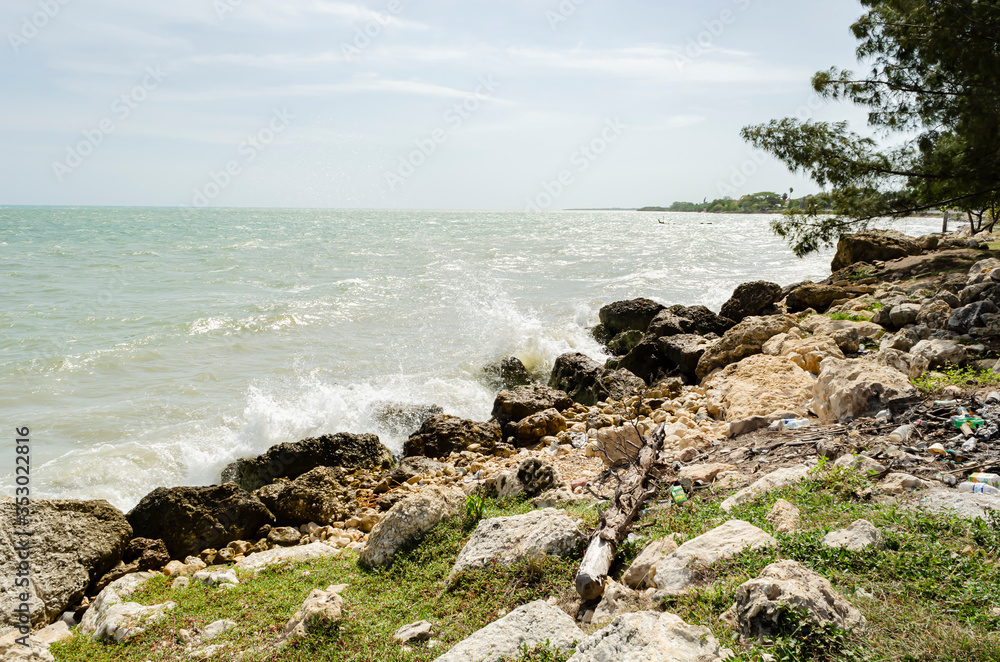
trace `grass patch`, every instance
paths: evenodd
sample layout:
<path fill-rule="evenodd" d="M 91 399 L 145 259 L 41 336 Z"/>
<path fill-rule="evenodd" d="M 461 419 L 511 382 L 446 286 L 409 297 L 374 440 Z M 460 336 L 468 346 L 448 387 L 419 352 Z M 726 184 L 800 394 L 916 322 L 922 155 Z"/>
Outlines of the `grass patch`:
<path fill-rule="evenodd" d="M 925 395 L 931 395 L 950 385 L 962 387 L 977 387 L 994 386 L 1000 384 L 1000 373 L 995 372 L 991 369 L 983 371 L 971 366 L 963 368 L 959 367 L 953 367 L 940 371 L 930 371 L 913 380 L 912 383 Z"/>
<path fill-rule="evenodd" d="M 822 315 L 836 321 L 845 321 L 864 322 L 871 321 L 868 317 L 856 313 L 840 312 L 825 314 Z"/>

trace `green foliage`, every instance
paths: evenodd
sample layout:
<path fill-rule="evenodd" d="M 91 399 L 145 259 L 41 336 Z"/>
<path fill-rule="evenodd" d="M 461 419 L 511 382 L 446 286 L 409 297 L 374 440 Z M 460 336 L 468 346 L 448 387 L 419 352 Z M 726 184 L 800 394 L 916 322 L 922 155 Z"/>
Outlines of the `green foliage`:
<path fill-rule="evenodd" d="M 485 507 L 484 498 L 475 494 L 471 494 L 466 497 L 465 522 L 466 527 L 472 527 L 482 519 Z"/>
<path fill-rule="evenodd" d="M 963 367 L 954 366 L 938 371 L 930 371 L 910 381 L 926 396 L 937 392 L 950 385 L 965 387 L 981 387 L 992 386 L 1000 384 L 1000 373 L 995 372 L 991 369 L 983 371 L 971 366 Z"/>
<path fill-rule="evenodd" d="M 977 231 L 996 222 L 1000 201 L 1000 171 L 995 167 L 1000 155 L 1000 12 L 995 1 L 955 0 L 924 2 L 916 0 L 861 0 L 867 11 L 854 25 L 858 59 L 871 67 L 864 75 L 833 69 L 815 74 L 813 88 L 827 100 L 851 102 L 868 110 L 868 124 L 878 136 L 901 138 L 892 148 L 851 130 L 846 122 L 817 122 L 788 118 L 742 129 L 743 139 L 778 158 L 793 172 L 807 174 L 818 186 L 832 188 L 828 195 L 833 214 L 815 203 L 791 208 L 771 226 L 801 256 L 833 243 L 844 233 L 867 228 L 876 218 L 900 218 L 926 209 L 949 208 L 966 213 Z"/>
<path fill-rule="evenodd" d="M 683 202 L 675 202 L 669 207 L 646 207 L 637 211 L 688 212 L 728 213 L 765 213 L 776 212 L 784 210 L 788 204 L 787 194 L 779 194 L 771 192 L 760 192 L 755 194 L 745 195 L 738 199 L 727 197 L 714 200 L 710 202 L 706 200 L 701 203 Z"/>
<path fill-rule="evenodd" d="M 830 623 L 818 624 L 813 622 L 806 613 L 796 610 L 788 605 L 782 605 L 776 618 L 781 628 L 781 634 L 773 638 L 769 649 L 770 659 L 774 662 L 798 662 L 835 660 L 845 662 L 859 662 L 870 659 L 860 641 L 858 636 L 841 629 Z M 760 651 L 752 651 L 747 655 L 734 657 L 734 661 L 745 660 L 765 660 Z"/>
<path fill-rule="evenodd" d="M 856 313 L 839 312 L 835 313 L 823 314 L 832 320 L 842 320 L 859 322 L 870 321 L 868 317 Z"/>

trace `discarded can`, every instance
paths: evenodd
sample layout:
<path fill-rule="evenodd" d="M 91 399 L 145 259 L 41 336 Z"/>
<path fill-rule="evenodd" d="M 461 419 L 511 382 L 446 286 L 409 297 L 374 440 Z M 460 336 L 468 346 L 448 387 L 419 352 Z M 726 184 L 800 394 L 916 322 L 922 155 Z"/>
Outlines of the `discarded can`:
<path fill-rule="evenodd" d="M 682 503 L 687 501 L 687 496 L 683 487 L 679 485 L 675 485 L 670 489 L 670 494 L 672 498 L 675 503 Z"/>
<path fill-rule="evenodd" d="M 968 479 L 970 482 L 988 484 L 994 487 L 1000 488 L 1000 475 L 988 473 L 978 472 L 970 475 Z"/>
<path fill-rule="evenodd" d="M 961 492 L 980 494 L 984 494 L 992 496 L 1000 495 L 1000 489 L 984 483 L 977 483 L 967 482 L 959 485 L 957 489 Z"/>

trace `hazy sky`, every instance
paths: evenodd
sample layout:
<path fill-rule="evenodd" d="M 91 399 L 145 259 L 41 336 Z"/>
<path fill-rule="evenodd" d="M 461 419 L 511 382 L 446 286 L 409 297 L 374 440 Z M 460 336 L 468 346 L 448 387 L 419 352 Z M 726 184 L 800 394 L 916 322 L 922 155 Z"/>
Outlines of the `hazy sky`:
<path fill-rule="evenodd" d="M 73 204 L 505 209 L 637 206 L 767 190 L 815 190 L 771 159 L 758 164 L 738 134 L 742 126 L 788 115 L 864 120 L 855 108 L 818 104 L 808 85 L 813 72 L 833 66 L 856 67 L 850 25 L 863 11 L 855 0 L 379 0 L 348 2 L 325 0 L 4 0 L 0 12 L 5 41 L 0 50 L 0 204 Z"/>

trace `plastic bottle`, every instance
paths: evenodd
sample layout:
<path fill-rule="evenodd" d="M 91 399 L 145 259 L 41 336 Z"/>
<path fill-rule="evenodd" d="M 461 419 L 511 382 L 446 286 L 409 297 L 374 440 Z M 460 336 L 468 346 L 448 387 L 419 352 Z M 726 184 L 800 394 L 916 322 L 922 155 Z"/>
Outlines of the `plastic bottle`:
<path fill-rule="evenodd" d="M 962 451 L 966 453 L 970 453 L 975 451 L 977 446 L 975 437 L 971 437 L 963 442 L 962 447 Z"/>
<path fill-rule="evenodd" d="M 934 407 L 952 407 L 957 405 L 958 400 L 940 400 L 938 401 L 934 401 L 933 404 Z"/>
<path fill-rule="evenodd" d="M 1000 488 L 1000 475 L 980 472 L 969 475 L 969 482 L 987 484 L 996 488 Z"/>
<path fill-rule="evenodd" d="M 914 425 L 904 425 L 899 427 L 889 434 L 888 438 L 896 443 L 903 443 L 907 442 L 912 434 L 914 429 Z"/>
<path fill-rule="evenodd" d="M 982 483 L 967 482 L 959 485 L 957 489 L 961 492 L 969 493 L 982 494 L 993 496 L 997 496 L 1000 495 L 1000 489 L 988 484 Z"/>
<path fill-rule="evenodd" d="M 780 421 L 781 425 L 781 429 L 788 430 L 808 427 L 812 424 L 807 418 L 799 418 L 797 419 L 783 419 Z"/>

